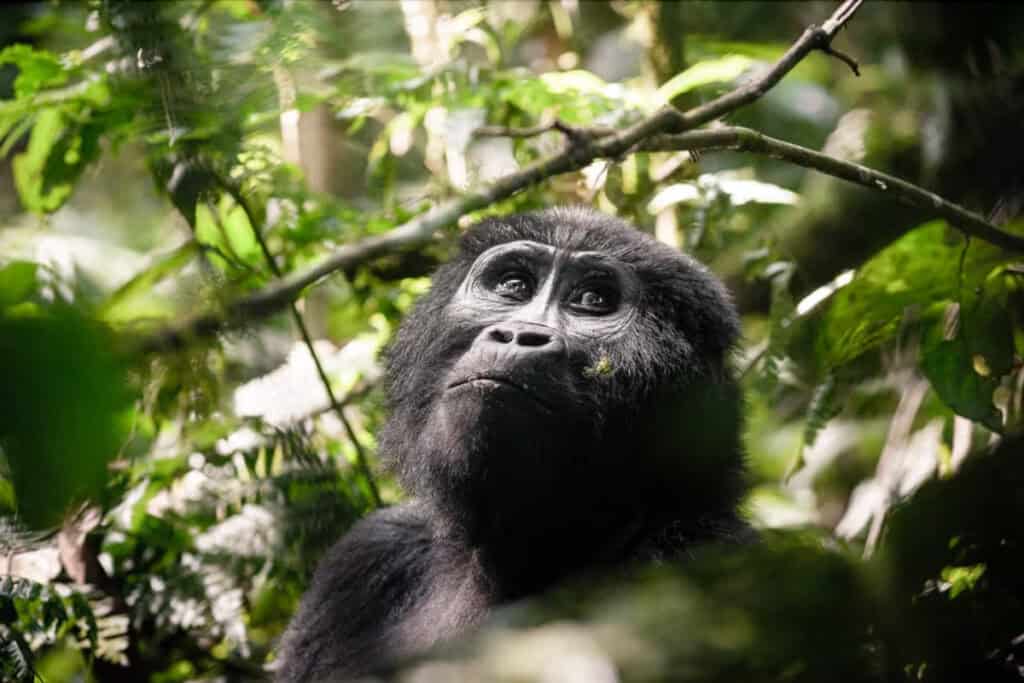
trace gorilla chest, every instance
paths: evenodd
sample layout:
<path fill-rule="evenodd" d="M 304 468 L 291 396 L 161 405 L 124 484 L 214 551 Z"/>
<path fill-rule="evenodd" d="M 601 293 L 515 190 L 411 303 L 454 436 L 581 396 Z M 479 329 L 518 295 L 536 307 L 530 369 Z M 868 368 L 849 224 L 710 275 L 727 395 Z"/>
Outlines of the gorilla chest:
<path fill-rule="evenodd" d="M 424 574 L 416 590 L 417 598 L 412 601 L 396 626 L 395 633 L 398 649 L 405 652 L 416 652 L 437 642 L 462 634 L 469 628 L 480 623 L 496 603 L 491 585 L 475 561 L 471 559 L 459 562 L 441 556 Z"/>

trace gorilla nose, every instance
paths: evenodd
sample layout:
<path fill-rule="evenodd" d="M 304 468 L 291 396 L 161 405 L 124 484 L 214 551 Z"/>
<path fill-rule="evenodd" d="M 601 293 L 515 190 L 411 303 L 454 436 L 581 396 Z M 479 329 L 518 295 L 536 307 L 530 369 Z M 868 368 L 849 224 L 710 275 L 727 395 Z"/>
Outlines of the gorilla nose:
<path fill-rule="evenodd" d="M 483 341 L 493 344 L 504 345 L 508 346 L 507 350 L 520 353 L 542 352 L 546 354 L 561 354 L 565 348 L 564 342 L 559 334 L 551 328 L 524 322 L 506 322 L 486 328 L 482 334 Z"/>

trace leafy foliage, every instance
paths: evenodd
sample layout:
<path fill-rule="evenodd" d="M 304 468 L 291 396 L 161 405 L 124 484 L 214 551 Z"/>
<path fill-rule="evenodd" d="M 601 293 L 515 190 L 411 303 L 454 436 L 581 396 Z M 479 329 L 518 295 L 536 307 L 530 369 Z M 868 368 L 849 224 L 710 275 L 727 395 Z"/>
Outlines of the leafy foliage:
<path fill-rule="evenodd" d="M 500 3 L 102 2 L 20 5 L 0 32 L 0 458 L 0 641 L 0 677 L 70 681 L 87 669 L 101 680 L 258 679 L 321 551 L 382 497 L 386 505 L 401 495 L 377 465 L 374 432 L 382 419 L 377 354 L 450 249 L 456 229 L 413 251 L 390 251 L 303 289 L 296 302 L 313 344 L 300 343 L 292 319 L 249 307 L 243 330 L 180 339 L 152 353 L 138 350 L 204 312 L 232 317 L 240 297 L 266 292 L 340 249 L 386 235 L 440 203 L 566 148 L 565 132 L 479 137 L 480 125 L 532 128 L 555 121 L 582 129 L 623 128 L 667 101 L 685 109 L 746 80 L 779 57 L 814 10 L 794 3 L 693 4 L 681 18 L 671 3 Z M 739 366 L 750 403 L 751 516 L 762 526 L 813 526 L 848 534 L 840 553 L 821 534 L 766 533 L 765 543 L 737 554 L 702 556 L 681 572 L 664 568 L 638 577 L 629 591 L 595 588 L 527 608 L 522 627 L 567 617 L 608 628 L 593 636 L 627 680 L 737 678 L 967 680 L 978 660 L 995 681 L 1019 663 L 1019 608 L 1018 457 L 980 458 L 993 432 L 1013 436 L 1023 427 L 1021 258 L 886 202 L 884 192 L 855 194 L 773 159 L 632 151 L 535 184 L 460 221 L 559 203 L 586 203 L 619 215 L 711 264 L 737 292 L 747 334 Z M 1003 85 L 1024 66 L 1012 45 L 1024 12 L 986 7 L 964 21 L 955 8 L 908 16 L 901 4 L 865 6 L 843 38 L 862 62 L 859 80 L 822 54 L 811 55 L 755 105 L 730 113 L 730 121 L 885 169 L 983 211 L 1013 195 L 1021 101 Z M 1004 69 L 989 95 L 978 55 L 997 54 Z M 319 361 L 341 406 L 332 406 L 314 363 Z"/>

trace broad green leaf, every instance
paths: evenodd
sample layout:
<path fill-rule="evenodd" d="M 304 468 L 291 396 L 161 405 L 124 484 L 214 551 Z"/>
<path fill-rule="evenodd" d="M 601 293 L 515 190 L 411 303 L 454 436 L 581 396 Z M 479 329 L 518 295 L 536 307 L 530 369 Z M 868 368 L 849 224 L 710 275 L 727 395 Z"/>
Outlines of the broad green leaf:
<path fill-rule="evenodd" d="M 1006 291 L 998 286 L 1002 284 L 1002 273 L 998 270 L 995 277 L 989 279 L 987 289 L 972 288 L 973 300 L 964 301 L 960 310 L 959 334 L 963 339 L 967 350 L 971 355 L 975 368 L 986 375 L 998 378 L 1010 372 L 1014 365 L 1014 349 L 1013 328 Z"/>
<path fill-rule="evenodd" d="M 252 264 L 260 263 L 262 259 L 261 251 L 254 234 L 254 229 L 251 225 L 245 212 L 241 207 L 228 202 L 221 202 L 219 210 L 232 250 L 238 257 L 247 263 Z"/>
<path fill-rule="evenodd" d="M 206 204 L 198 204 L 195 209 L 196 223 L 195 230 L 197 239 L 202 244 L 216 249 L 214 263 L 224 263 L 225 259 L 231 262 L 224 265 L 229 268 L 236 268 L 241 265 L 257 265 L 262 263 L 262 255 L 245 212 L 226 197 L 212 211 Z"/>
<path fill-rule="evenodd" d="M 99 156 L 99 137 L 106 127 L 102 122 L 75 123 L 58 108 L 46 108 L 38 115 L 34 124 L 26 151 L 14 158 L 13 167 L 16 188 L 23 203 L 27 209 L 39 213 L 49 213 L 59 208 L 71 194 L 74 184 L 88 164 Z"/>
<path fill-rule="evenodd" d="M 45 169 L 49 158 L 57 147 L 61 137 L 66 132 L 66 123 L 64 115 L 58 109 L 44 109 L 36 118 L 26 151 L 16 156 L 13 162 L 14 179 L 20 198 L 27 209 L 41 213 L 54 210 L 60 206 L 70 193 L 70 187 L 45 188 Z"/>
<path fill-rule="evenodd" d="M 229 256 L 229 245 L 226 236 L 221 229 L 213 212 L 204 204 L 195 204 L 195 235 L 200 244 L 205 247 L 210 247 Z M 231 265 L 215 253 L 210 255 L 213 262 L 225 268 Z"/>
<path fill-rule="evenodd" d="M 24 261 L 14 261 L 0 268 L 0 310 L 23 301 L 36 291 L 37 284 L 37 264 Z"/>
<path fill-rule="evenodd" d="M 662 85 L 655 94 L 655 106 L 665 105 L 679 95 L 705 85 L 713 83 L 727 83 L 734 80 L 756 63 L 754 59 L 739 55 L 727 55 L 720 58 L 699 62 L 673 77 Z"/>
<path fill-rule="evenodd" d="M 165 256 L 152 265 L 133 277 L 111 294 L 102 309 L 102 317 L 109 321 L 121 321 L 170 313 L 173 309 L 164 296 L 154 293 L 153 289 L 162 280 L 178 272 L 191 261 L 198 251 L 198 245 L 191 240 Z"/>
<path fill-rule="evenodd" d="M 111 340 L 105 329 L 69 310 L 60 314 L 36 317 L 0 317 L 0 406 L 0 440 L 10 471 L 20 517 L 30 526 L 40 528 L 56 525 L 73 504 L 99 496 L 108 478 L 106 464 L 118 453 L 126 434 L 126 421 L 131 405 L 123 363 L 113 354 Z"/>
<path fill-rule="evenodd" d="M 983 376 L 977 372 L 973 357 L 967 345 L 959 338 L 941 341 L 923 353 L 920 364 L 922 370 L 938 396 L 957 414 L 985 425 L 994 431 L 1001 432 L 1001 417 L 993 403 L 993 393 L 999 383 L 993 376 Z"/>
<path fill-rule="evenodd" d="M 984 282 L 994 268 L 1013 259 L 1014 255 L 976 240 L 967 245 L 959 234 L 950 232 L 944 221 L 932 221 L 912 231 L 879 253 L 859 269 L 853 281 L 837 293 L 823 317 L 816 339 L 818 354 L 828 368 L 847 363 L 889 339 L 896 333 L 907 309 L 914 306 L 920 319 L 938 319 L 948 303 L 956 301 Z"/>
<path fill-rule="evenodd" d="M 22 44 L 15 44 L 0 50 L 0 64 L 10 63 L 15 65 L 19 72 L 14 82 L 15 96 L 19 98 L 29 97 L 45 87 L 59 85 L 65 82 L 67 78 L 67 74 L 57 57 L 51 53 L 35 49 L 28 45 Z"/>

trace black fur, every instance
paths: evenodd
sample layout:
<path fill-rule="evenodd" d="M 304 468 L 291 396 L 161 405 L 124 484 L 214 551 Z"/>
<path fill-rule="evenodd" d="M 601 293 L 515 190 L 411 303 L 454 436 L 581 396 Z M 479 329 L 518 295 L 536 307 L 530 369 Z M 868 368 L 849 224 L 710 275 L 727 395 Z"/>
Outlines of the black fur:
<path fill-rule="evenodd" d="M 459 254 L 435 274 L 432 290 L 407 318 L 387 355 L 390 418 L 381 433 L 380 450 L 413 498 L 408 503 L 376 512 L 356 525 L 324 558 L 280 648 L 279 682 L 334 680 L 362 674 L 480 622 L 494 606 L 541 592 L 567 576 L 632 561 L 682 556 L 701 542 L 744 536 L 748 530 L 735 511 L 743 491 L 740 398 L 727 361 L 738 336 L 738 318 L 724 288 L 703 266 L 613 217 L 582 209 L 556 209 L 483 221 L 464 235 Z M 493 247 L 524 241 L 555 247 L 552 264 L 566 254 L 594 251 L 613 262 L 622 299 L 613 316 L 578 315 L 538 308 L 506 320 L 505 311 L 517 306 L 488 290 L 479 296 L 464 284 L 478 258 Z M 493 367 L 510 385 L 478 381 L 456 389 L 462 379 L 490 373 Z"/>

